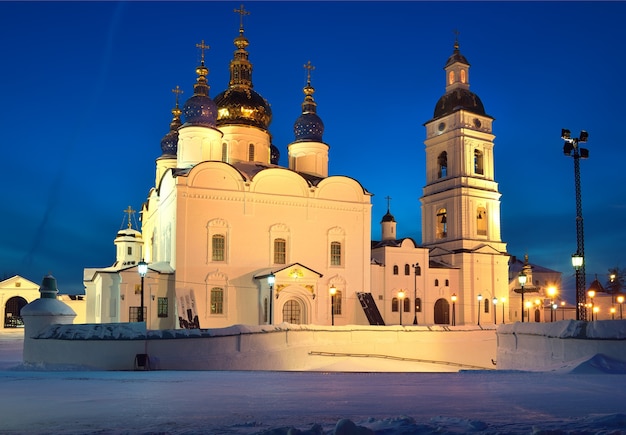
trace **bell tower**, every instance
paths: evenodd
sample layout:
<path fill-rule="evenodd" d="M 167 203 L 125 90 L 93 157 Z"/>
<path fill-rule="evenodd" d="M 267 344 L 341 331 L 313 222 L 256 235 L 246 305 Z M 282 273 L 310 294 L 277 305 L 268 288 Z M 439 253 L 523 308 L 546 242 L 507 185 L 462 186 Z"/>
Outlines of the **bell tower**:
<path fill-rule="evenodd" d="M 478 311 L 467 307 L 475 307 L 479 294 L 490 301 L 494 297 L 508 296 L 508 256 L 505 243 L 501 241 L 500 212 L 500 193 L 494 177 L 494 136 L 492 132 L 493 118 L 486 113 L 482 102 L 478 96 L 470 91 L 469 74 L 470 64 L 460 52 L 458 38 L 454 44 L 453 54 L 449 57 L 444 67 L 446 84 L 445 93 L 436 104 L 433 118 L 424 124 L 426 128 L 426 184 L 420 199 L 422 206 L 422 245 L 431 249 L 431 258 L 438 259 L 463 269 L 459 298 L 467 298 L 459 304 L 466 307 L 465 322 L 472 322 Z"/>

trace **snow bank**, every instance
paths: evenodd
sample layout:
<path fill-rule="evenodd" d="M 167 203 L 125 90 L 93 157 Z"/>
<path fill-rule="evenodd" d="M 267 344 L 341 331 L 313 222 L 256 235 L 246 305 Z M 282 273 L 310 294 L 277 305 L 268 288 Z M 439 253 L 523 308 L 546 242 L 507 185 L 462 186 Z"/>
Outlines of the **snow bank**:
<path fill-rule="evenodd" d="M 550 323 L 518 323 L 502 325 L 497 329 L 497 368 L 504 370 L 550 371 L 565 372 L 592 372 L 625 373 L 626 361 L 626 320 L 609 320 L 589 322 L 569 320 Z"/>

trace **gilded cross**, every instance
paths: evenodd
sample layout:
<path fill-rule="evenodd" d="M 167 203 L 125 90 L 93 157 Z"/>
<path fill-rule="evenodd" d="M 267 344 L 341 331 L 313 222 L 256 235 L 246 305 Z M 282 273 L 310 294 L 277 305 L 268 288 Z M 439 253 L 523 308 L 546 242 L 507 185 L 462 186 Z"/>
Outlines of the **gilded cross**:
<path fill-rule="evenodd" d="M 201 63 L 204 64 L 204 50 L 206 49 L 210 49 L 210 46 L 205 44 L 204 40 L 202 40 L 200 44 L 196 44 L 196 47 L 201 49 Z"/>
<path fill-rule="evenodd" d="M 389 196 L 386 196 L 385 198 L 387 201 L 388 210 L 390 210 L 390 200 L 393 199 Z"/>
<path fill-rule="evenodd" d="M 130 205 L 129 205 L 127 209 L 124 210 L 124 213 L 128 214 L 128 229 L 131 229 L 132 227 L 131 221 L 131 217 L 135 212 Z"/>
<path fill-rule="evenodd" d="M 239 9 L 234 9 L 235 14 L 236 13 L 239 13 L 240 17 L 240 30 L 243 30 L 243 19 L 244 15 L 250 15 L 250 12 L 245 10 L 243 5 L 242 3 Z"/>
<path fill-rule="evenodd" d="M 311 84 L 310 83 L 311 75 L 311 71 L 315 69 L 316 68 L 312 65 L 311 64 L 310 59 L 304 66 L 304 67 L 307 71 L 307 83 Z"/>
<path fill-rule="evenodd" d="M 172 91 L 175 95 L 176 93 L 176 107 L 178 107 L 179 101 L 179 95 L 183 94 L 183 89 L 182 91 L 178 85 L 177 85 L 175 89 L 172 89 Z"/>

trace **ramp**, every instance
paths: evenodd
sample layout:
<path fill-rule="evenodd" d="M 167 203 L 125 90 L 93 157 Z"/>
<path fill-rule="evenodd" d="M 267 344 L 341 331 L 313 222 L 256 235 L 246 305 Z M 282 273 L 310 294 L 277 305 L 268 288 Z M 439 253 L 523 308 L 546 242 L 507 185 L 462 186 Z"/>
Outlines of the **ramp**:
<path fill-rule="evenodd" d="M 357 292 L 357 295 L 366 316 L 370 324 L 371 325 L 385 326 L 384 321 L 378 309 L 373 297 L 371 293 L 361 292 Z"/>

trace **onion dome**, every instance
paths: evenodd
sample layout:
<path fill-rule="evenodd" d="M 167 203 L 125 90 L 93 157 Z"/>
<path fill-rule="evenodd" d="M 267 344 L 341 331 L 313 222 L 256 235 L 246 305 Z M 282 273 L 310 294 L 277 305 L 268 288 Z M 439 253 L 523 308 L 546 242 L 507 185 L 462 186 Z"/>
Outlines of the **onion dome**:
<path fill-rule="evenodd" d="M 178 134 L 178 129 L 182 124 L 180 117 L 182 113 L 179 107 L 178 100 L 178 96 L 184 92 L 177 86 L 173 91 L 176 95 L 176 103 L 171 112 L 173 116 L 170 126 L 170 131 L 161 139 L 161 148 L 163 156 L 176 156 L 177 152 Z"/>
<path fill-rule="evenodd" d="M 307 84 L 303 89 L 305 96 L 304 102 L 302 104 L 302 114 L 296 121 L 294 124 L 295 141 L 309 141 L 322 142 L 322 137 L 324 130 L 324 125 L 321 119 L 316 112 L 316 103 L 313 98 L 313 94 L 315 90 L 311 85 L 311 78 L 310 71 L 315 68 L 309 62 L 304 67 L 308 70 L 307 75 Z"/>
<path fill-rule="evenodd" d="M 241 22 L 239 36 L 234 39 L 235 50 L 233 59 L 230 63 L 230 79 L 228 89 L 216 96 L 215 101 L 218 109 L 217 126 L 232 125 L 248 125 L 267 130 L 272 119 L 272 112 L 269 104 L 262 96 L 252 89 L 252 64 L 248 61 L 249 54 L 245 49 L 250 43 L 244 35 L 243 22 Z M 241 9 L 234 12 L 239 12 L 242 16 L 248 12 Z"/>
<path fill-rule="evenodd" d="M 469 83 L 466 83 L 464 78 L 459 83 L 455 82 L 451 82 L 447 93 L 440 98 L 436 105 L 434 112 L 434 118 L 438 118 L 455 112 L 461 110 L 465 110 L 480 115 L 486 115 L 483 103 L 477 95 L 469 90 Z M 467 72 L 469 69 L 470 65 L 464 55 L 460 53 L 458 38 L 454 44 L 454 49 L 453 53 L 448 59 L 443 68 L 451 74 L 460 73 L 461 77 L 466 77 Z"/>
<path fill-rule="evenodd" d="M 202 50 L 201 59 L 201 63 L 196 69 L 197 79 L 194 85 L 194 95 L 186 101 L 183 107 L 183 113 L 185 118 L 185 122 L 184 126 L 196 125 L 197 126 L 216 127 L 217 107 L 215 103 L 209 96 L 209 87 L 207 79 L 209 71 L 204 64 L 204 49 L 210 48 L 202 40 L 201 44 L 195 45 Z"/>
<path fill-rule="evenodd" d="M 381 221 L 381 223 L 386 222 L 396 222 L 394 216 L 391 214 L 390 213 L 389 209 L 388 209 L 386 214 L 383 217 Z"/>

